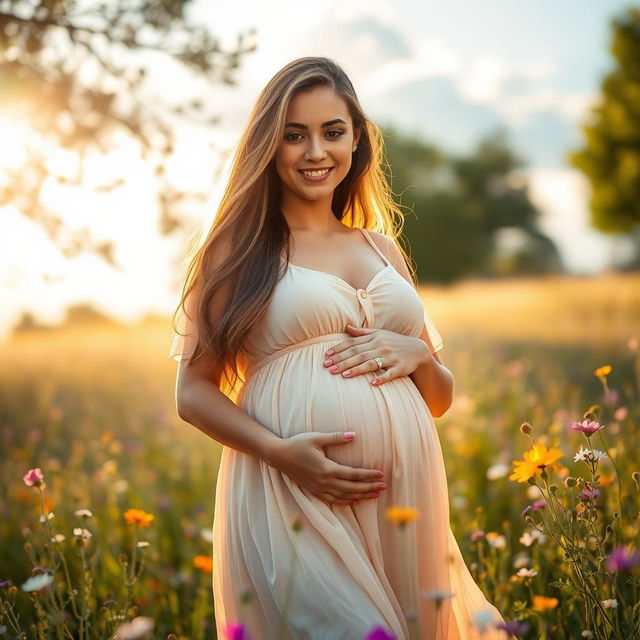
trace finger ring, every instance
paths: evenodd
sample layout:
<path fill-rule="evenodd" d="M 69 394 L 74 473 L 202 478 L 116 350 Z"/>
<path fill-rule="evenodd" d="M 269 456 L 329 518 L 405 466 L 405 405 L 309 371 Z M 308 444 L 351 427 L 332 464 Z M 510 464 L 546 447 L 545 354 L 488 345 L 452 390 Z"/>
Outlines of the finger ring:
<path fill-rule="evenodd" d="M 384 368 L 383 367 L 382 359 L 379 357 L 377 357 L 374 359 L 378 366 L 378 369 Z"/>

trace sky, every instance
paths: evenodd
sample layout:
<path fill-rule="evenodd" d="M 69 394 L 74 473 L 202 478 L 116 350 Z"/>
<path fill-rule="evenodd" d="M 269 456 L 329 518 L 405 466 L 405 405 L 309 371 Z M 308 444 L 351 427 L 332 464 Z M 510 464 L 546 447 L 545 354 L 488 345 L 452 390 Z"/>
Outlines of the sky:
<path fill-rule="evenodd" d="M 335 59 L 349 75 L 367 115 L 380 126 L 389 125 L 455 153 L 469 152 L 481 137 L 500 124 L 506 127 L 510 144 L 526 163 L 525 173 L 533 202 L 542 212 L 541 227 L 557 243 L 566 267 L 574 273 L 596 273 L 615 263 L 630 248 L 623 238 L 605 236 L 589 228 L 588 183 L 563 158 L 581 143 L 581 126 L 598 94 L 600 81 L 614 63 L 609 53 L 610 19 L 631 3 L 612 0 L 539 0 L 535 2 L 450 0 L 446 2 L 407 0 L 332 0 L 305 6 L 290 0 L 216 2 L 199 0 L 189 6 L 189 19 L 208 25 L 224 47 L 234 47 L 238 33 L 254 30 L 258 50 L 243 57 L 235 88 L 218 85 L 205 87 L 187 75 L 159 66 L 150 73 L 149 92 L 168 98 L 201 90 L 208 109 L 220 118 L 219 128 L 206 132 L 187 126 L 182 127 L 172 177 L 183 186 L 208 192 L 209 199 L 198 213 L 190 213 L 188 232 L 195 233 L 207 227 L 224 186 L 225 165 L 211 153 L 210 143 L 228 155 L 239 137 L 255 99 L 268 80 L 288 61 L 304 55 L 323 55 Z M 177 302 L 179 264 L 185 240 L 162 237 L 157 232 L 157 209 L 151 194 L 153 177 L 124 138 L 114 154 L 91 160 L 87 168 L 88 181 L 97 184 L 124 170 L 130 179 L 117 193 L 95 195 L 89 188 L 74 190 L 51 184 L 43 195 L 72 226 L 90 224 L 94 235 L 117 242 L 118 271 L 105 266 L 97 257 L 83 256 L 69 261 L 45 239 L 43 232 L 10 207 L 0 208 L 6 231 L 0 238 L 0 334 L 9 330 L 24 309 L 33 312 L 45 322 L 61 322 L 68 304 L 86 302 L 123 320 L 134 320 L 146 312 L 169 313 Z M 19 156 L 19 128 L 0 113 L 0 136 L 9 143 L 0 148 L 0 165 Z M 52 155 L 56 171 L 64 171 L 72 160 L 62 151 Z"/>

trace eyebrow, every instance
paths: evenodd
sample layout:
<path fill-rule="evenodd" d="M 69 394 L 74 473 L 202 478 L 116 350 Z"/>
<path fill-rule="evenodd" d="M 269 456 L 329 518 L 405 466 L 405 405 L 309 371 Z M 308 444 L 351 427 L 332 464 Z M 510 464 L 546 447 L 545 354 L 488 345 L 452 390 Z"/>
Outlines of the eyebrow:
<path fill-rule="evenodd" d="M 321 127 L 323 128 L 334 124 L 341 123 L 346 125 L 346 122 L 340 118 L 335 118 L 337 119 L 332 120 L 322 123 Z M 288 127 L 292 127 L 307 130 L 308 126 L 304 124 L 300 123 L 293 122 L 289 122 L 284 126 Z"/>

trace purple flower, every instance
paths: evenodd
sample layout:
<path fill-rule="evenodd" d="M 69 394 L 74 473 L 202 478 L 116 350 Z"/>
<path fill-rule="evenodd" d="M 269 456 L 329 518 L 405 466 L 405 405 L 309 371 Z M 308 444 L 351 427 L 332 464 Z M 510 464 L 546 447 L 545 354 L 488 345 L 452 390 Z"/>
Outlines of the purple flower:
<path fill-rule="evenodd" d="M 531 506 L 532 510 L 535 511 L 539 511 L 543 509 L 547 506 L 547 504 L 545 500 L 538 500 L 534 502 L 533 502 Z"/>
<path fill-rule="evenodd" d="M 607 568 L 611 571 L 627 571 L 640 564 L 640 551 L 625 546 L 621 546 L 612 551 L 614 552 L 607 557 Z"/>
<path fill-rule="evenodd" d="M 6 580 L 1 582 L 0 583 L 0 588 L 7 588 L 12 586 L 13 584 L 11 580 Z"/>
<path fill-rule="evenodd" d="M 579 499 L 583 501 L 586 500 L 594 500 L 598 498 L 601 494 L 600 490 L 591 484 L 592 483 L 585 482 L 585 488 L 579 495 Z"/>
<path fill-rule="evenodd" d="M 35 486 L 37 487 L 41 485 L 43 481 L 43 475 L 40 468 L 35 468 L 29 470 L 23 477 L 24 482 L 28 486 Z"/>
<path fill-rule="evenodd" d="M 581 422 L 573 421 L 569 428 L 574 430 L 583 432 L 589 438 L 592 434 L 606 426 L 600 424 L 596 421 L 586 419 Z"/>
<path fill-rule="evenodd" d="M 228 640 L 246 640 L 247 636 L 245 626 L 241 623 L 235 622 L 227 623 L 227 624 L 224 630 L 225 635 Z"/>
<path fill-rule="evenodd" d="M 524 634 L 528 632 L 531 626 L 527 623 L 516 620 L 512 620 L 510 621 L 500 622 L 495 625 L 497 629 L 505 631 L 507 635 L 512 634 Z"/>
<path fill-rule="evenodd" d="M 372 628 L 365 637 L 364 640 L 396 640 L 396 636 L 386 631 L 387 630 L 380 626 L 375 626 L 377 627 Z"/>

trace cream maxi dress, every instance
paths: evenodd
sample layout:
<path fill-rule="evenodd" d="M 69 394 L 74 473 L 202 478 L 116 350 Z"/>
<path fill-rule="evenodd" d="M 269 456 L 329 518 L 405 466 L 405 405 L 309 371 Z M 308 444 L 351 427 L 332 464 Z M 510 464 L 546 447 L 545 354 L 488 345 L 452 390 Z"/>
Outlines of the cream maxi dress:
<path fill-rule="evenodd" d="M 283 262 L 284 275 L 278 283 L 266 314 L 247 339 L 255 355 L 236 403 L 258 422 L 283 438 L 305 431 L 356 431 L 353 442 L 325 448 L 326 456 L 346 466 L 383 469 L 388 487 L 377 499 L 364 499 L 356 506 L 327 504 L 263 461 L 224 445 L 217 482 L 213 534 L 213 587 L 218 638 L 226 638 L 223 630 L 228 622 L 243 622 L 253 640 L 274 640 L 279 637 L 297 640 L 361 640 L 374 625 L 382 626 L 400 640 L 409 639 L 410 615 L 414 611 L 424 640 L 506 640 L 505 632 L 490 629 L 480 636 L 470 620 L 475 612 L 486 611 L 498 622 L 503 619 L 473 580 L 450 528 L 447 480 L 437 431 L 430 410 L 409 376 L 397 378 L 378 387 L 370 386 L 372 372 L 349 379 L 329 373 L 323 365 L 325 350 L 347 338 L 345 324 L 381 328 L 419 338 L 424 320 L 435 352 L 444 344 L 414 287 L 396 271 L 365 230 L 361 231 L 383 262 L 380 269 L 364 289 L 356 289 L 335 275 Z M 175 333 L 169 356 L 179 360 L 192 354 L 198 332 L 183 313 L 178 328 L 185 338 Z M 402 529 L 385 517 L 385 510 L 392 505 L 417 507 L 419 518 Z M 437 613 L 435 600 L 422 592 L 430 590 L 451 591 L 455 596 L 443 601 Z M 285 606 L 287 610 L 285 635 L 277 635 Z M 303 523 L 300 532 L 291 530 L 296 518 Z M 241 600 L 245 591 L 252 595 L 249 604 Z"/>

